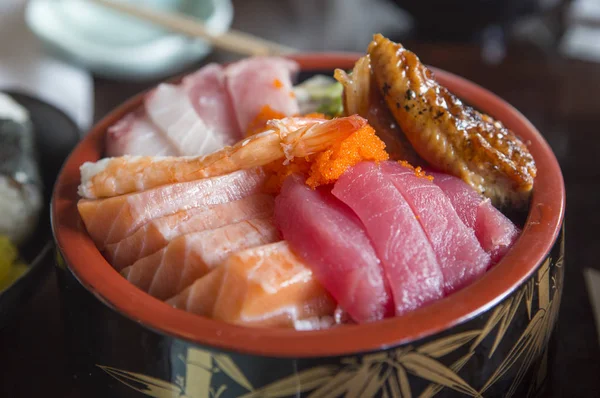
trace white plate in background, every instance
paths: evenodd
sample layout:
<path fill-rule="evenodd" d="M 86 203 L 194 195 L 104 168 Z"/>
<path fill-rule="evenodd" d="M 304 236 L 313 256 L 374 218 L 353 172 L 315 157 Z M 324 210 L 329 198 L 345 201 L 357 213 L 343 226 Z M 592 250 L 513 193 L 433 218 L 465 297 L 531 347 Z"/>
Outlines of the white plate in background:
<path fill-rule="evenodd" d="M 146 80 L 159 79 L 176 73 L 197 62 L 209 53 L 211 49 L 209 45 L 201 40 L 173 34 L 153 25 L 95 4 L 89 3 L 83 0 L 31 0 L 28 5 L 25 16 L 29 28 L 41 39 L 60 55 L 100 76 L 126 80 Z M 230 0 L 119 0 L 124 2 L 135 3 L 164 10 L 184 13 L 202 20 L 210 31 L 217 35 L 228 30 L 233 18 L 233 8 Z"/>

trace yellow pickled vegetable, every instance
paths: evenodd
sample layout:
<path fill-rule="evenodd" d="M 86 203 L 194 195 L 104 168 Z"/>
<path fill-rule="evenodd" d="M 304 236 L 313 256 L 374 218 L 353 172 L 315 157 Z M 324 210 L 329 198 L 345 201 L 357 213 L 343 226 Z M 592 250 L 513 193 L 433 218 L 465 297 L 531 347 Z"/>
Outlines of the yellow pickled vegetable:
<path fill-rule="evenodd" d="M 27 266 L 18 260 L 18 251 L 14 244 L 5 236 L 0 236 L 0 291 L 4 290 L 23 274 L 27 270 Z"/>

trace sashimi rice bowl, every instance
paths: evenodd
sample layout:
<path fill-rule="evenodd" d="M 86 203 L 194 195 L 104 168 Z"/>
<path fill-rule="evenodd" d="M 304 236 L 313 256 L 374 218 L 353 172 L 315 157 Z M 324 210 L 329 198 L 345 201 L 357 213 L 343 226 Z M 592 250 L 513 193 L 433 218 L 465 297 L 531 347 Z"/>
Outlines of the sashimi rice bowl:
<path fill-rule="evenodd" d="M 302 54 L 291 57 L 251 57 L 226 65 L 209 64 L 173 82 L 163 83 L 127 102 L 101 121 L 72 153 L 61 174 L 53 198 L 53 226 L 58 248 L 58 273 L 78 370 L 85 385 L 123 397 L 135 391 L 152 396 L 156 384 L 182 396 L 276 396 L 403 396 L 407 394 L 492 396 L 535 393 L 543 387 L 550 339 L 556 321 L 562 288 L 564 187 L 559 166 L 544 139 L 521 114 L 489 92 L 452 74 L 426 67 L 412 51 L 377 34 L 364 54 Z"/>

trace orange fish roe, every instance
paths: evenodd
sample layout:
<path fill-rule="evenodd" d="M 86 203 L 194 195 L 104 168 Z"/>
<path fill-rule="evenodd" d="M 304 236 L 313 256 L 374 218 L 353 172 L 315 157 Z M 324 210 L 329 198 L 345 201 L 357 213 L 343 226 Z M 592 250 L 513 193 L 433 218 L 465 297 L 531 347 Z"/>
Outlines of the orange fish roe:
<path fill-rule="evenodd" d="M 303 115 L 302 117 L 308 118 L 325 119 L 331 119 L 329 116 L 322 113 L 314 112 L 315 113 L 311 113 Z"/>
<path fill-rule="evenodd" d="M 282 88 L 283 87 L 283 83 L 278 79 L 275 79 L 273 82 L 273 86 L 278 89 Z"/>
<path fill-rule="evenodd" d="M 282 160 L 275 161 L 263 167 L 267 175 L 271 174 L 267 180 L 264 188 L 267 193 L 274 194 L 279 193 L 285 179 L 290 175 L 295 173 L 300 174 L 305 176 L 309 174 L 313 155 L 305 158 L 294 158 L 291 162 L 286 165 L 284 165 Z"/>
<path fill-rule="evenodd" d="M 365 126 L 331 148 L 315 155 L 306 184 L 313 188 L 335 182 L 341 175 L 351 167 L 362 161 L 384 161 L 389 159 L 389 155 L 385 150 L 385 144 L 375 133 L 375 131 L 369 124 Z"/>
<path fill-rule="evenodd" d="M 307 177 L 306 184 L 312 188 L 333 183 L 349 168 L 362 161 L 381 161 L 388 160 L 389 156 L 385 149 L 385 144 L 379 138 L 371 126 L 367 125 L 325 151 L 302 158 L 294 158 L 286 166 L 282 160 L 276 161 L 264 167 L 266 173 L 271 175 L 265 184 L 265 188 L 268 193 L 275 194 L 279 192 L 284 181 L 289 175 L 297 173 Z"/>
<path fill-rule="evenodd" d="M 289 96 L 294 99 L 295 97 L 296 99 L 296 96 L 294 92 L 292 91 L 290 91 Z"/>
<path fill-rule="evenodd" d="M 267 130 L 267 121 L 274 119 L 281 119 L 287 116 L 280 112 L 273 109 L 268 105 L 264 105 L 256 116 L 250 124 L 246 132 L 246 137 L 251 136 L 264 131 Z"/>
<path fill-rule="evenodd" d="M 425 178 L 431 180 L 429 181 L 434 181 L 434 177 L 430 175 L 427 175 L 425 171 L 419 166 L 415 168 L 415 167 L 406 161 L 404 160 L 399 160 L 398 163 L 403 166 L 412 169 L 417 177 Z"/>

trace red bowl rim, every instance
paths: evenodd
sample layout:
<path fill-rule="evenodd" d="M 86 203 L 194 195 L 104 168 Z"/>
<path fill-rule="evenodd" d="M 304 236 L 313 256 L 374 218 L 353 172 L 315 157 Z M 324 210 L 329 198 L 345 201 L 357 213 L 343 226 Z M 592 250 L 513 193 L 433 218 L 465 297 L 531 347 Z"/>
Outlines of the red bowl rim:
<path fill-rule="evenodd" d="M 556 241 L 563 222 L 565 203 L 565 189 L 560 167 L 550 147 L 537 130 L 524 116 L 509 104 L 490 92 L 473 83 L 453 74 L 433 68 L 439 81 L 461 98 L 498 119 L 526 140 L 536 161 L 538 169 L 530 213 L 521 236 L 503 260 L 476 282 L 449 297 L 406 315 L 368 324 L 350 325 L 323 331 L 298 332 L 286 329 L 259 329 L 233 325 L 202 317 L 176 309 L 134 287 L 112 268 L 97 249 L 87 233 L 76 209 L 79 166 L 86 161 L 95 161 L 101 157 L 104 146 L 104 134 L 108 127 L 141 103 L 143 92 L 118 107 L 96 124 L 76 148 L 65 163 L 55 186 L 51 208 L 52 227 L 57 245 L 72 273 L 86 289 L 113 310 L 157 332 L 209 347 L 249 354 L 282 357 L 318 357 L 350 354 L 378 350 L 414 341 L 450 328 L 480 314 L 494 306 L 509 295 L 530 277 L 545 259 Z M 332 70 L 337 67 L 349 69 L 361 54 L 347 53 L 307 53 L 290 56 L 306 71 Z"/>

